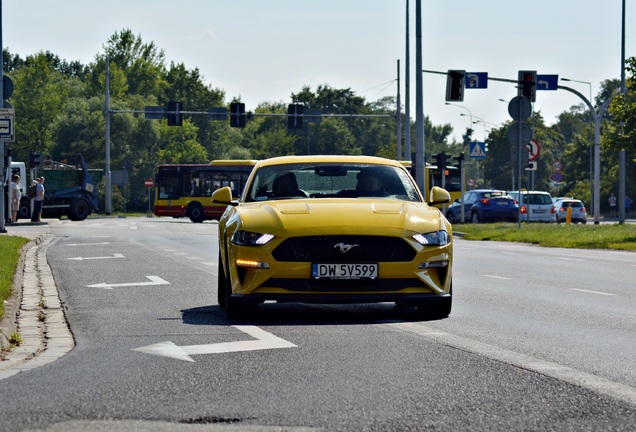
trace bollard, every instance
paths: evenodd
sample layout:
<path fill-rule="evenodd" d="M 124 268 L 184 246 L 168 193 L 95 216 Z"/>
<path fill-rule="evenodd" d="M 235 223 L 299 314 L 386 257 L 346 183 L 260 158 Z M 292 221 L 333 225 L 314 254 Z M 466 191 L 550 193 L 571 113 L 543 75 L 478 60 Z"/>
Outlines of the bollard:
<path fill-rule="evenodd" d="M 572 208 L 570 207 L 568 207 L 566 211 L 566 225 L 567 225 L 571 224 L 572 214 Z"/>

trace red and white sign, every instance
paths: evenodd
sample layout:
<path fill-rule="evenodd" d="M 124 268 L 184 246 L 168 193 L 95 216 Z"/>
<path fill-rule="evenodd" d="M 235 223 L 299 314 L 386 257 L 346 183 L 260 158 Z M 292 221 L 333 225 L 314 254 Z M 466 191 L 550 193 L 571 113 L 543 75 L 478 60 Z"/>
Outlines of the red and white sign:
<path fill-rule="evenodd" d="M 146 188 L 149 189 L 153 187 L 154 183 L 152 179 L 150 178 L 146 178 L 144 182 Z"/>
<path fill-rule="evenodd" d="M 529 151 L 529 161 L 532 162 L 537 160 L 540 154 L 540 146 L 538 142 L 534 139 L 530 139 L 527 145 L 527 147 Z"/>

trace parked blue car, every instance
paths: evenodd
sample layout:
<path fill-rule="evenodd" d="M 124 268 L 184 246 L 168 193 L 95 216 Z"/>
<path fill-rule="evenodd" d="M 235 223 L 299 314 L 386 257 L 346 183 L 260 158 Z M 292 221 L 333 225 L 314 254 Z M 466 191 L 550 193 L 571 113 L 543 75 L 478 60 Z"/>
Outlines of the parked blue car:
<path fill-rule="evenodd" d="M 519 208 L 517 202 L 504 191 L 493 189 L 476 189 L 464 193 L 464 221 L 475 223 L 484 222 L 505 221 L 518 222 Z M 452 223 L 461 223 L 461 200 L 457 199 L 446 209 L 446 218 Z"/>

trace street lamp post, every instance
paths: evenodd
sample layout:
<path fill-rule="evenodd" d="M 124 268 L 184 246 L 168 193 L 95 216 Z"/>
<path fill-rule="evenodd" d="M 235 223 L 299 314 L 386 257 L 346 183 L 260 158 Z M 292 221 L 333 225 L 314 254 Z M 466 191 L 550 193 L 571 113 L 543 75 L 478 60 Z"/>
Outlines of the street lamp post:
<path fill-rule="evenodd" d="M 459 107 L 467 110 L 469 114 L 470 118 L 470 124 L 469 128 L 472 129 L 473 119 L 472 113 L 469 108 L 468 108 L 465 106 L 446 102 L 445 104 L 447 105 Z M 465 114 L 461 114 L 462 116 Z"/>
<path fill-rule="evenodd" d="M 590 128 L 590 155 L 589 159 L 590 175 L 590 207 L 592 207 L 592 213 L 594 212 L 592 204 L 594 200 L 594 193 L 593 170 L 593 159 L 594 153 L 593 149 L 594 145 L 594 132 L 592 128 Z M 575 79 L 561 78 L 562 81 L 573 82 L 585 84 L 589 85 L 589 101 L 592 102 L 592 84 L 591 82 L 576 80 Z M 590 114 L 590 120 L 593 120 L 591 112 Z"/>

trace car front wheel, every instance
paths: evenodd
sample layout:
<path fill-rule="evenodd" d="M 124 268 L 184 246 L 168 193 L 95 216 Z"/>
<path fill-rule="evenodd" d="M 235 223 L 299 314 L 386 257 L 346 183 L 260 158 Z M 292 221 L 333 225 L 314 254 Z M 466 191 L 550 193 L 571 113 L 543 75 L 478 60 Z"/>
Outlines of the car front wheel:
<path fill-rule="evenodd" d="M 476 211 L 471 214 L 471 222 L 474 223 L 478 223 L 480 222 L 480 218 L 478 213 Z"/>

